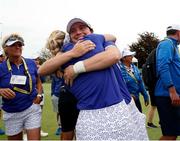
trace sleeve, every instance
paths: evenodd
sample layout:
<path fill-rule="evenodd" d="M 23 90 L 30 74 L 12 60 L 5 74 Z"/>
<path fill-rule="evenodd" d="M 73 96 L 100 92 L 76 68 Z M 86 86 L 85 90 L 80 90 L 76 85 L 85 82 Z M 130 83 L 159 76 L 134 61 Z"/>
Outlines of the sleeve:
<path fill-rule="evenodd" d="M 134 65 L 133 66 L 133 67 L 137 73 L 139 78 L 139 90 L 142 95 L 144 98 L 144 100 L 148 100 L 149 99 L 148 94 L 145 88 L 145 86 L 140 73 L 139 69 Z"/>
<path fill-rule="evenodd" d="M 37 76 L 38 78 L 39 73 L 38 75 L 38 69 L 36 64 L 34 60 L 32 59 L 25 59 L 26 63 L 28 67 L 29 72 L 34 74 L 36 78 Z"/>
<path fill-rule="evenodd" d="M 105 41 L 104 44 L 104 48 L 107 49 L 109 47 L 116 47 L 115 43 L 112 41 Z"/>
<path fill-rule="evenodd" d="M 146 90 L 145 87 L 144 83 L 140 75 L 140 80 L 141 78 L 140 83 L 140 89 L 142 96 L 143 94 L 144 100 L 148 100 L 149 98 Z"/>
<path fill-rule="evenodd" d="M 171 43 L 166 41 L 166 42 L 164 41 L 159 44 L 158 50 L 156 56 L 157 54 L 156 62 L 157 60 L 157 73 L 160 77 L 160 78 L 162 81 L 163 84 L 167 89 L 168 87 L 173 85 L 173 80 L 172 82 L 171 74 L 169 70 L 169 66 L 172 60 L 173 56 L 173 47 Z"/>
<path fill-rule="evenodd" d="M 64 44 L 61 50 L 61 52 L 66 52 L 72 49 L 74 46 L 73 44 L 69 42 L 70 43 L 66 43 L 65 46 Z"/>
<path fill-rule="evenodd" d="M 96 34 L 97 38 L 103 43 L 103 47 L 106 49 L 109 47 L 116 47 L 115 43 L 112 41 L 106 41 L 104 35 Z"/>
<path fill-rule="evenodd" d="M 105 50 L 106 49 L 109 47 L 115 47 L 115 43 L 112 41 L 106 41 L 104 35 L 100 34 L 91 34 L 84 36 L 84 40 L 89 40 L 89 39 L 94 42 L 98 42 L 101 43 Z"/>

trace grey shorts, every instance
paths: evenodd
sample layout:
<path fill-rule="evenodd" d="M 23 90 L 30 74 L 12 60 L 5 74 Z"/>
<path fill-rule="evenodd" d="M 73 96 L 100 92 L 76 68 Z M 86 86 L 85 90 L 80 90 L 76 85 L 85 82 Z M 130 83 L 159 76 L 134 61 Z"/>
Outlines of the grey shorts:
<path fill-rule="evenodd" d="M 41 108 L 39 104 L 33 104 L 32 106 L 25 110 L 21 112 L 13 113 L 9 113 L 4 111 L 3 115 L 3 119 L 5 124 L 5 129 L 6 135 L 11 136 L 16 135 L 21 132 L 24 130 L 22 129 L 27 129 L 25 130 L 39 128 L 41 125 Z"/>
<path fill-rule="evenodd" d="M 51 97 L 53 107 L 53 111 L 57 113 L 58 113 L 58 105 L 59 97 L 58 97 L 54 95 L 52 95 L 52 99 Z"/>

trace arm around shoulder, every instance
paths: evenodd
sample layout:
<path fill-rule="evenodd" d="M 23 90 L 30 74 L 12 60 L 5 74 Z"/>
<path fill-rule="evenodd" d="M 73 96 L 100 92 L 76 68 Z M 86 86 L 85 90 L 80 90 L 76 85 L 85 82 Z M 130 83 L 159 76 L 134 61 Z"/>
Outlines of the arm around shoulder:
<path fill-rule="evenodd" d="M 115 64 L 120 60 L 120 52 L 118 48 L 116 47 L 109 47 L 103 52 L 99 53 L 92 57 L 83 61 L 84 63 L 85 68 L 87 72 L 91 71 L 104 69 L 110 67 Z"/>
<path fill-rule="evenodd" d="M 41 76 L 51 74 L 60 68 L 63 64 L 67 62 L 73 58 L 73 56 L 72 52 L 68 51 L 69 52 L 63 53 L 59 52 L 56 56 L 46 61 L 42 64 L 38 70 L 38 72 Z"/>

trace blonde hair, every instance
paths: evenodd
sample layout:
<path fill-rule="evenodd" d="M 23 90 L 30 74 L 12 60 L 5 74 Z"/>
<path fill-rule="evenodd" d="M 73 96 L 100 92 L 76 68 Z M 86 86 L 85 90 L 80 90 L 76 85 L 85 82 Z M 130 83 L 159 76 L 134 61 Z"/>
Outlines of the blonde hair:
<path fill-rule="evenodd" d="M 60 50 L 63 45 L 66 33 L 65 35 L 65 32 L 58 30 L 56 30 L 52 32 L 49 37 L 46 44 L 46 48 L 49 49 L 52 55 L 56 55 Z"/>

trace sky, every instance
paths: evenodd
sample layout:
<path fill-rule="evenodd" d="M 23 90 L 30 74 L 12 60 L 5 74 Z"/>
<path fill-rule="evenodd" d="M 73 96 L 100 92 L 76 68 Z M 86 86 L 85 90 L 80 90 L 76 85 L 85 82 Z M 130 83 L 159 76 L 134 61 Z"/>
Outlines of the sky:
<path fill-rule="evenodd" d="M 30 57 L 34 54 L 38 54 L 45 46 L 46 41 L 48 37 L 53 30 L 61 30 L 66 31 L 66 26 L 69 20 L 76 17 L 81 18 L 85 20 L 90 23 L 93 28 L 95 33 L 103 34 L 110 33 L 117 37 L 117 45 L 120 50 L 127 47 L 133 43 L 133 42 L 137 42 L 138 34 L 142 34 L 144 32 L 153 32 L 159 39 L 163 39 L 166 35 L 166 27 L 173 24 L 180 24 L 180 0 L 173 0 L 169 1 L 165 0 L 0 0 L 0 25 L 1 39 L 6 35 L 13 33 L 19 33 L 23 37 L 25 41 L 25 45 L 23 51 L 23 57 Z"/>

